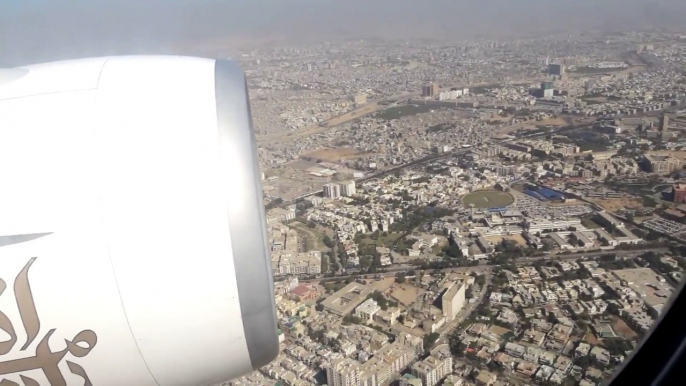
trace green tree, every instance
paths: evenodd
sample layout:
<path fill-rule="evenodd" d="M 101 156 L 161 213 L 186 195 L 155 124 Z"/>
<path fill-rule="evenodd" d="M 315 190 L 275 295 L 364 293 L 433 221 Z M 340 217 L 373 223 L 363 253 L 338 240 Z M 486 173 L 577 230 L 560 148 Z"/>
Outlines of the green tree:
<path fill-rule="evenodd" d="M 440 334 L 433 332 L 435 333 L 426 334 L 423 339 L 424 347 L 427 351 L 439 338 Z"/>

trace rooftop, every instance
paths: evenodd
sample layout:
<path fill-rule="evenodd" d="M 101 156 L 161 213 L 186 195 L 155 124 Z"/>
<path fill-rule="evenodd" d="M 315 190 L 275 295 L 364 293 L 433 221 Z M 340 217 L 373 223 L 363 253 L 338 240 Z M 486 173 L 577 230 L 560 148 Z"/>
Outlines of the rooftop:
<path fill-rule="evenodd" d="M 356 283 L 349 283 L 348 285 L 330 296 L 321 303 L 325 309 L 335 314 L 343 316 L 350 313 L 359 305 L 366 300 L 367 296 L 373 292 L 373 289 L 362 284 Z"/>

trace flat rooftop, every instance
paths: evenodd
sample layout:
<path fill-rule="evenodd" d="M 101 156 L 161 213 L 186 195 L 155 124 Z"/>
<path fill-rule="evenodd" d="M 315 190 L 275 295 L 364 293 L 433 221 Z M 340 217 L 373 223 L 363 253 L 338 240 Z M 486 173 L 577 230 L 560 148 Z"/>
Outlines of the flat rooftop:
<path fill-rule="evenodd" d="M 636 291 L 644 302 L 649 306 L 655 306 L 664 305 L 669 299 L 674 289 L 665 279 L 650 268 L 634 268 L 636 269 L 615 270 L 613 272 L 618 278 L 627 282 L 629 287 Z"/>
<path fill-rule="evenodd" d="M 365 285 L 353 282 L 333 294 L 324 300 L 321 304 L 326 310 L 335 314 L 343 316 L 350 314 L 356 307 L 366 300 L 367 296 L 373 292 L 373 289 Z"/>

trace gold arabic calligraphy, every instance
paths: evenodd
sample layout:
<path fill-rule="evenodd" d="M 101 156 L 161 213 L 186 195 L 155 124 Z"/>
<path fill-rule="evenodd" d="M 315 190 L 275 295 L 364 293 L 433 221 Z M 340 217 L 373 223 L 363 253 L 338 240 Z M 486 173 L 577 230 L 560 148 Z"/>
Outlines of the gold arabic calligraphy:
<path fill-rule="evenodd" d="M 84 330 L 80 332 L 70 341 L 65 339 L 67 346 L 64 350 L 53 353 L 49 346 L 49 340 L 56 329 L 50 329 L 38 344 L 35 351 L 35 355 L 31 357 L 0 362 L 0 376 L 34 370 L 42 370 L 51 386 L 66 386 L 66 381 L 58 365 L 68 352 L 75 357 L 84 357 L 93 349 L 97 342 L 97 335 L 92 330 Z M 17 305 L 27 339 L 19 351 L 25 351 L 37 337 L 40 331 L 40 321 L 33 298 L 28 278 L 29 269 L 35 261 L 36 257 L 30 259 L 15 279 L 14 290 Z M 10 339 L 0 342 L 0 356 L 8 354 L 17 342 L 17 335 L 11 320 L 0 310 L 0 329 L 8 335 Z M 84 386 L 93 386 L 84 369 L 79 365 L 70 361 L 65 361 L 71 373 L 81 377 L 84 381 Z M 39 386 L 39 382 L 20 374 L 21 379 L 25 386 Z M 0 386 L 20 386 L 18 383 L 4 379 L 0 381 Z M 7 286 L 4 280 L 0 277 L 0 297 Z"/>

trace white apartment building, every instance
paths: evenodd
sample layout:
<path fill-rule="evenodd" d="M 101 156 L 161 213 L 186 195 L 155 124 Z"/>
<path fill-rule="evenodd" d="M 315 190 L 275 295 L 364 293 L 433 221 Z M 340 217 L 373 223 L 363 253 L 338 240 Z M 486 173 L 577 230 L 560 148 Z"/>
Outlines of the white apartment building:
<path fill-rule="evenodd" d="M 341 197 L 341 192 L 340 185 L 331 183 L 333 184 L 327 184 L 323 186 L 323 193 L 324 197 L 331 198 L 337 198 Z"/>
<path fill-rule="evenodd" d="M 449 283 L 442 297 L 441 306 L 444 316 L 449 320 L 453 320 L 457 314 L 463 307 L 465 302 L 466 284 L 460 281 L 457 281 Z"/>
<path fill-rule="evenodd" d="M 342 196 L 350 197 L 356 194 L 356 184 L 354 180 L 350 180 L 348 181 L 342 182 L 340 185 L 340 192 Z"/>
<path fill-rule="evenodd" d="M 365 321 L 371 321 L 376 313 L 378 313 L 381 309 L 374 299 L 367 299 L 355 309 L 355 315 Z"/>
<path fill-rule="evenodd" d="M 327 369 L 327 384 L 330 386 L 359 386 L 359 373 L 360 363 L 349 358 L 338 358 L 331 363 Z"/>
<path fill-rule="evenodd" d="M 278 273 L 282 275 L 293 274 L 303 274 L 312 275 L 321 273 L 321 251 L 308 251 L 310 252 L 298 253 L 281 253 L 278 260 Z"/>

